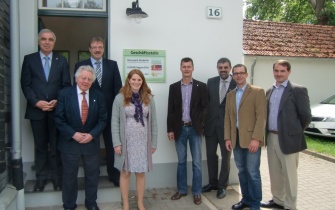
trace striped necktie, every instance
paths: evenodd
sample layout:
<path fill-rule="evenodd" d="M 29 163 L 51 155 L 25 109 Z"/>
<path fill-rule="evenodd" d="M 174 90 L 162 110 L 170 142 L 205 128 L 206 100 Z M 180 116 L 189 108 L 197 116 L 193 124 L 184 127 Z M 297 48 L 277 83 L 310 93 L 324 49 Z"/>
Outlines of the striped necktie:
<path fill-rule="evenodd" d="M 82 124 L 84 125 L 86 121 L 88 114 L 88 106 L 85 95 L 86 95 L 86 93 L 84 90 L 81 94 L 83 95 L 83 97 L 81 105 L 81 110 L 82 114 L 81 116 Z"/>
<path fill-rule="evenodd" d="M 102 80 L 102 73 L 101 66 L 101 62 L 99 61 L 100 62 L 95 62 L 96 66 L 96 74 L 98 82 L 101 88 Z"/>
<path fill-rule="evenodd" d="M 225 96 L 227 91 L 226 87 L 226 83 L 225 85 L 226 81 L 224 80 L 221 82 L 224 84 L 221 85 L 220 92 L 220 104 L 221 104 Z"/>

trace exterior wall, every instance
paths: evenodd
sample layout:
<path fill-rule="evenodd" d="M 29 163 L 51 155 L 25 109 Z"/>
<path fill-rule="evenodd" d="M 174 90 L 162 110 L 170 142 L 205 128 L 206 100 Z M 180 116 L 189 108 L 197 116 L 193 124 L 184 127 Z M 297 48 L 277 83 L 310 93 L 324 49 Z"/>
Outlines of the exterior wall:
<path fill-rule="evenodd" d="M 217 75 L 216 64 L 217 60 L 222 57 L 227 57 L 231 59 L 233 64 L 242 62 L 242 32 L 243 28 L 242 15 L 242 1 L 222 0 L 196 1 L 189 0 L 179 1 L 175 0 L 165 1 L 146 0 L 139 3 L 142 10 L 148 13 L 149 17 L 142 20 L 142 24 L 137 24 L 125 15 L 126 8 L 131 7 L 131 1 L 121 1 L 111 0 L 109 4 L 109 22 L 108 26 L 109 36 L 109 58 L 117 61 L 121 72 L 123 68 L 123 49 L 151 49 L 166 50 L 166 57 L 167 79 L 166 83 L 149 83 L 155 96 L 158 118 L 159 138 L 158 149 L 154 156 L 154 167 L 161 170 L 154 170 L 153 173 L 173 174 L 170 179 L 171 183 L 175 184 L 175 173 L 170 170 L 176 170 L 177 157 L 174 144 L 168 141 L 166 133 L 167 100 L 169 85 L 181 79 L 181 74 L 179 69 L 181 57 L 191 57 L 194 61 L 195 67 L 194 78 L 204 82 L 209 78 Z M 33 0 L 20 1 L 20 59 L 22 63 L 24 55 L 37 51 L 37 1 Z M 26 101 L 21 92 L 22 128 L 22 142 L 24 171 L 27 172 L 34 160 L 34 148 L 33 138 L 29 121 L 24 119 Z M 222 7 L 222 19 L 206 19 L 206 6 Z M 203 143 L 203 153 L 204 163 L 203 172 L 204 176 L 203 180 L 207 183 L 207 169 L 205 163 L 205 144 Z M 34 174 L 27 174 L 26 179 L 35 179 Z M 232 171 L 236 177 L 237 173 L 232 162 Z M 236 183 L 238 178 L 231 177 L 231 182 Z M 152 175 L 156 177 L 158 184 L 160 175 Z M 192 160 L 189 152 L 187 160 Z"/>
<path fill-rule="evenodd" d="M 254 70 L 254 84 L 258 86 L 262 87 L 266 89 L 270 88 L 274 83 L 274 79 L 272 71 L 272 67 L 274 62 L 279 59 L 283 59 L 288 60 L 291 64 L 291 73 L 289 77 L 290 81 L 307 87 L 310 99 L 310 104 L 312 105 L 320 102 L 335 93 L 333 85 L 334 83 L 335 73 L 334 69 L 335 63 L 335 59 L 311 58 L 283 57 L 259 56 L 250 56 L 246 55 L 244 58 L 244 62 L 247 66 L 249 71 L 255 58 L 256 60 L 256 64 Z"/>

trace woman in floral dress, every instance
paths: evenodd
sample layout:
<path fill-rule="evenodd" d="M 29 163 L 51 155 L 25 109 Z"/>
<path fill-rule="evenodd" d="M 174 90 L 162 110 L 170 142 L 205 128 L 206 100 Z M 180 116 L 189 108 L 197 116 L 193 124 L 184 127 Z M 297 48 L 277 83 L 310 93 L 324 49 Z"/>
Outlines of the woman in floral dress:
<path fill-rule="evenodd" d="M 157 145 L 157 125 L 155 105 L 153 97 L 142 72 L 135 68 L 134 70 L 130 71 L 123 86 L 114 101 L 112 113 L 112 130 L 113 144 L 115 152 L 115 167 L 119 169 L 121 173 L 120 178 L 120 189 L 122 197 L 124 210 L 129 210 L 129 204 L 128 199 L 130 178 L 131 172 L 135 173 L 136 179 L 136 185 L 138 200 L 137 204 L 139 210 L 144 210 L 143 199 L 145 188 L 145 172 L 152 170 L 152 154 L 156 151 Z"/>

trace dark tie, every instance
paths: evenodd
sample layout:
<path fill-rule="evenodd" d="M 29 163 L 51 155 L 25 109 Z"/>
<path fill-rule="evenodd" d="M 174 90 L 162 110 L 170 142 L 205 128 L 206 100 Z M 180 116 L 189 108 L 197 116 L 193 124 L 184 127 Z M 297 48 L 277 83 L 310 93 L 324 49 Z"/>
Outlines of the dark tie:
<path fill-rule="evenodd" d="M 44 67 L 44 71 L 46 78 L 47 82 L 48 80 L 50 70 L 50 66 L 49 62 L 50 58 L 46 56 L 43 58 L 45 59 L 45 63 L 43 69 Z"/>
<path fill-rule="evenodd" d="M 83 99 L 81 105 L 81 109 L 82 113 L 81 118 L 83 126 L 84 125 L 86 121 L 88 114 L 88 105 L 85 97 L 86 93 L 87 92 L 85 92 L 80 93 L 83 95 Z"/>
<path fill-rule="evenodd" d="M 102 79 L 102 75 L 101 64 L 100 66 L 101 62 L 95 62 L 96 66 L 96 74 L 98 82 L 101 88 Z"/>
<path fill-rule="evenodd" d="M 221 104 L 225 96 L 227 91 L 226 87 L 226 83 L 225 85 L 226 81 L 224 80 L 221 82 L 224 84 L 221 85 L 220 94 L 220 104 Z"/>

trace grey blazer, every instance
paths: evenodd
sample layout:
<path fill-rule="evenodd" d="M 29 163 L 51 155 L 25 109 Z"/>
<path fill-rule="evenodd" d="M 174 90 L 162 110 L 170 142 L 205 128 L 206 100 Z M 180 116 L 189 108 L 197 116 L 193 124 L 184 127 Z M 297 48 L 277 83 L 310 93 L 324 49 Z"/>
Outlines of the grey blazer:
<path fill-rule="evenodd" d="M 224 122 L 225 114 L 226 100 L 226 96 L 221 103 L 220 105 L 219 101 L 219 97 L 220 77 L 218 76 L 212 78 L 208 79 L 207 83 L 208 97 L 209 98 L 207 118 L 205 126 L 205 136 L 209 136 L 213 135 L 214 131 L 218 132 L 218 136 L 221 136 L 220 140 L 224 141 Z M 231 81 L 226 95 L 232 90 L 236 88 L 236 82 L 232 79 Z"/>
<path fill-rule="evenodd" d="M 284 154 L 290 154 L 298 152 L 303 150 L 307 148 L 304 133 L 304 129 L 308 126 L 311 121 L 311 112 L 309 99 L 308 92 L 306 88 L 288 81 L 287 87 L 285 89 L 281 98 L 279 109 L 277 122 L 278 124 L 278 131 L 279 143 L 281 150 Z M 268 104 L 268 111 L 269 109 L 269 102 L 274 86 L 273 88 L 268 89 L 266 93 Z"/>

